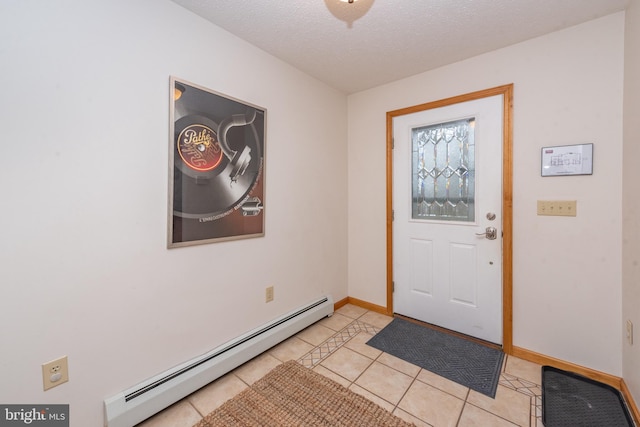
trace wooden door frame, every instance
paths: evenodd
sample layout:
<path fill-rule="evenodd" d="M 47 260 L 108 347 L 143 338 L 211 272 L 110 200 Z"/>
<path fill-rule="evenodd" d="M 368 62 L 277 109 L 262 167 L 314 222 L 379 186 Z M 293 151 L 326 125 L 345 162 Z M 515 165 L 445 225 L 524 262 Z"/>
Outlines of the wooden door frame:
<path fill-rule="evenodd" d="M 393 315 L 393 168 L 393 119 L 396 117 L 455 104 L 498 95 L 503 95 L 503 151 L 502 174 L 502 257 L 502 278 L 503 286 L 502 293 L 503 351 L 507 354 L 512 354 L 513 348 L 513 307 L 512 303 L 513 287 L 512 252 L 513 210 L 512 204 L 513 190 L 513 149 L 512 145 L 513 119 L 512 113 L 513 107 L 513 83 L 493 88 L 479 91 L 392 111 L 386 113 L 386 136 L 387 214 L 387 313 Z"/>

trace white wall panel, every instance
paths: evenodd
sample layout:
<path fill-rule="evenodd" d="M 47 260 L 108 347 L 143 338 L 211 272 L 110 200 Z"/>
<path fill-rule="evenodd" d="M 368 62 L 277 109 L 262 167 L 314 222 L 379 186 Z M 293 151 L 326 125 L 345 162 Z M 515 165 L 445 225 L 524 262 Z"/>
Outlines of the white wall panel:
<path fill-rule="evenodd" d="M 0 403 L 70 403 L 73 426 L 102 426 L 102 399 L 196 356 L 329 292 L 337 301 L 346 297 L 346 97 L 169 1 L 11 1 L 0 1 L 0 74 L 5 89 L 0 100 L 0 180 L 2 187 L 0 257 L 0 341 L 2 345 Z M 267 109 L 265 237 L 166 250 L 170 74 Z M 69 356 L 70 382 L 43 393 L 40 364 L 63 355 Z M 275 301 L 265 304 L 265 287 L 275 286 Z"/>
<path fill-rule="evenodd" d="M 631 0 L 626 14 L 625 31 L 625 70 L 624 93 L 624 154 L 623 158 L 624 178 L 622 199 L 623 211 L 623 314 L 622 318 L 623 344 L 623 375 L 626 383 L 633 394 L 636 405 L 640 404 L 640 309 L 640 219 L 640 192 L 638 186 L 640 182 L 640 120 L 640 81 L 638 77 L 640 73 L 640 0 Z M 635 334 L 633 346 L 626 341 L 626 321 L 631 320 L 635 328 Z"/>
<path fill-rule="evenodd" d="M 379 305 L 386 306 L 385 112 L 514 82 L 514 195 L 513 199 L 514 345 L 537 352 L 615 375 L 621 375 L 621 277 L 622 99 L 624 32 L 624 12 L 609 16 L 353 95 L 349 99 L 349 295 Z M 594 143 L 594 174 L 589 176 L 546 178 L 540 176 L 540 151 L 542 146 Z M 541 217 L 536 215 L 536 200 L 577 200 L 578 217 Z"/>

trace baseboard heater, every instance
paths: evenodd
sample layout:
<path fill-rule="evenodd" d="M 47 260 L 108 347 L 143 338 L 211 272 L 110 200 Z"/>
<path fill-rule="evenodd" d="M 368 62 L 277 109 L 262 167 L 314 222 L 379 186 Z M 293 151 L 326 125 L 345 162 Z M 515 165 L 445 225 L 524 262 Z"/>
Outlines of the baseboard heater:
<path fill-rule="evenodd" d="M 105 427 L 132 427 L 253 358 L 319 320 L 333 314 L 334 303 L 331 296 L 327 296 L 282 316 L 231 341 L 201 356 L 173 368 L 105 400 Z"/>

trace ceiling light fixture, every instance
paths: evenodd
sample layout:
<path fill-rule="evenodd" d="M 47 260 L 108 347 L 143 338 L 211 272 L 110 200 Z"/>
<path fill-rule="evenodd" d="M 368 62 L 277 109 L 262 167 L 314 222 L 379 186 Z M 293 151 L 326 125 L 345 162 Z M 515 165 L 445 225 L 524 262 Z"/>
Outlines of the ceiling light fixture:
<path fill-rule="evenodd" d="M 351 29 L 355 21 L 367 14 L 367 13 L 372 6 L 375 0 L 324 0 L 325 5 L 332 15 L 333 15 L 340 20 L 347 22 L 347 28 Z"/>

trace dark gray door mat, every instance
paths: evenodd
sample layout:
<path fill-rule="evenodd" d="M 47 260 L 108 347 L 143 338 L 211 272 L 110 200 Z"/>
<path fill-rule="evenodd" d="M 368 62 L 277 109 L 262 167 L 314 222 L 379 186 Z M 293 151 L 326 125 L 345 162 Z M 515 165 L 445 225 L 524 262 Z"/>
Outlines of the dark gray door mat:
<path fill-rule="evenodd" d="M 614 388 L 610 386 L 571 372 L 565 371 L 548 366 L 542 366 L 542 419 L 545 427 L 630 427 L 634 426 L 632 419 L 620 392 Z"/>
<path fill-rule="evenodd" d="M 402 319 L 396 318 L 366 343 L 371 346 L 472 389 L 494 399 L 497 388 L 504 356 L 501 350 L 493 348 Z"/>

